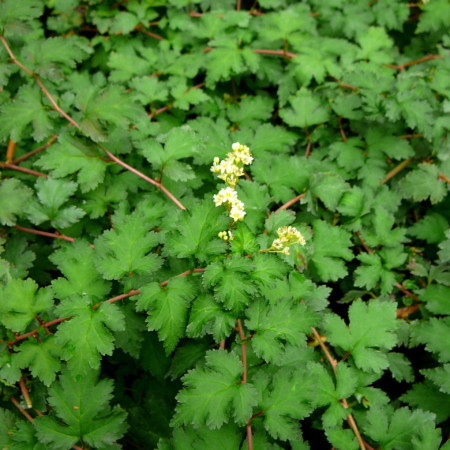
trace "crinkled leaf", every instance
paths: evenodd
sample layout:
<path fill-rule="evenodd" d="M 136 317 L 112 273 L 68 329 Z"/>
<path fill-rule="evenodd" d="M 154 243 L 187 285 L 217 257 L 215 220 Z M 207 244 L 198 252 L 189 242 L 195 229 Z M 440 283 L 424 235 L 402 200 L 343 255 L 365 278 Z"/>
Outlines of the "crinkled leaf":
<path fill-rule="evenodd" d="M 92 371 L 81 377 L 75 377 L 67 372 L 60 376 L 59 381 L 51 386 L 49 390 L 49 402 L 54 409 L 56 415 L 48 415 L 37 418 L 34 422 L 40 441 L 46 443 L 53 449 L 65 449 L 81 441 L 96 448 L 101 448 L 112 444 L 124 434 L 127 428 L 125 421 L 126 413 L 117 406 L 111 409 L 110 402 L 112 398 L 113 382 L 107 379 L 97 380 L 96 371 Z"/>
<path fill-rule="evenodd" d="M 252 414 L 252 410 L 257 402 L 257 392 L 254 386 L 248 383 L 239 383 L 242 376 L 242 365 L 238 356 L 223 350 L 210 350 L 206 356 L 206 363 L 204 367 L 191 370 L 183 378 L 184 387 L 177 396 L 178 404 L 173 422 L 174 425 L 191 424 L 197 427 L 206 426 L 212 429 L 219 428 L 233 417 L 236 423 L 243 425 Z"/>
<path fill-rule="evenodd" d="M 51 287 L 39 288 L 35 280 L 29 279 L 23 280 L 15 279 L 11 279 L 6 285 L 0 288 L 0 320 L 5 327 L 19 333 L 24 331 L 31 322 L 35 319 L 35 315 L 50 310 L 53 306 L 53 293 Z"/>
<path fill-rule="evenodd" d="M 351 353 L 358 368 L 368 371 L 380 372 L 388 367 L 388 361 L 385 354 L 379 350 L 389 350 L 396 344 L 397 338 L 394 332 L 397 328 L 396 317 L 396 303 L 374 300 L 367 303 L 357 300 L 349 307 L 349 326 L 337 315 L 331 314 L 326 317 L 324 326 L 328 340 L 332 346 L 338 346 Z"/>

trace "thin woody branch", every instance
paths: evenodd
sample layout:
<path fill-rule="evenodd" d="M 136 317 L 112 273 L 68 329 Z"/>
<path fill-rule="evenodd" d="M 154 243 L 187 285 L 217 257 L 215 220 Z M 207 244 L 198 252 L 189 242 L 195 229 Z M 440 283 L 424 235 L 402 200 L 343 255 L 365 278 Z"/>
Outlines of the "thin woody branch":
<path fill-rule="evenodd" d="M 241 353 L 243 370 L 242 377 L 242 383 L 247 383 L 248 379 L 248 374 L 247 351 L 247 343 L 245 335 L 243 328 L 241 319 L 237 319 L 236 323 L 238 332 L 241 342 Z M 251 422 L 251 417 L 246 425 L 247 442 L 247 446 L 248 450 L 253 450 L 253 440 Z"/>
<path fill-rule="evenodd" d="M 18 225 L 14 225 L 13 228 L 26 232 L 33 234 L 38 235 L 59 239 L 65 240 L 69 242 L 74 242 L 75 240 L 74 238 L 61 234 L 59 234 L 32 229 L 23 227 Z"/>
<path fill-rule="evenodd" d="M 332 357 L 332 356 L 322 339 L 316 328 L 312 327 L 312 331 L 315 338 L 319 344 L 326 358 L 330 364 L 332 368 L 334 373 L 336 374 L 337 367 L 338 363 L 336 359 Z M 370 450 L 373 448 L 364 442 L 352 414 L 349 413 L 347 416 L 347 421 L 349 425 L 353 431 L 356 437 L 359 444 L 361 450 Z M 348 409 L 349 407 L 346 399 L 342 399 L 341 402 L 345 409 Z"/>
<path fill-rule="evenodd" d="M 16 145 L 16 144 L 11 138 L 8 143 L 6 154 L 6 163 L 11 163 L 12 159 L 13 161 Z"/>
<path fill-rule="evenodd" d="M 10 348 L 22 340 L 26 339 L 30 337 L 36 337 L 39 332 L 41 328 L 47 328 L 54 325 L 61 323 L 72 318 L 72 316 L 60 318 L 47 322 L 40 322 L 40 327 L 36 328 L 29 332 L 21 335 L 17 335 L 13 341 L 8 342 L 8 345 Z M 141 290 L 130 290 L 128 293 L 122 294 L 111 298 L 102 302 L 96 304 L 91 307 L 95 310 L 99 308 L 102 303 L 113 303 L 121 300 L 141 293 Z M 173 278 L 185 276 L 195 273 L 200 273 L 206 270 L 203 268 L 194 268 L 186 271 L 174 276 Z M 172 278 L 159 283 L 161 287 L 166 286 Z"/>
<path fill-rule="evenodd" d="M 33 405 L 32 404 L 27 387 L 26 388 L 25 382 L 23 377 L 21 377 L 21 379 L 19 381 L 19 385 L 26 404 L 28 409 L 31 409 Z"/>
<path fill-rule="evenodd" d="M 385 184 L 386 183 L 392 178 L 404 169 L 408 165 L 413 161 L 413 158 L 409 158 L 403 161 L 390 171 L 386 176 L 381 182 L 381 184 Z"/>
<path fill-rule="evenodd" d="M 9 46 L 4 37 L 0 35 L 0 40 L 10 56 L 13 63 L 17 65 L 23 70 L 35 79 L 35 80 L 56 111 L 75 127 L 82 132 L 80 125 L 61 109 L 53 97 L 42 82 L 38 75 L 34 73 L 18 61 Z M 186 208 L 161 184 L 121 161 L 121 160 L 113 155 L 102 145 L 97 143 L 97 145 L 105 151 L 111 159 L 126 168 L 140 177 L 154 185 L 164 192 L 179 208 L 185 210 Z"/>
<path fill-rule="evenodd" d="M 13 160 L 9 163 L 16 165 L 36 154 L 52 145 L 55 140 L 57 139 L 57 135 L 55 133 L 47 142 L 47 143 L 29 152 L 24 155 Z"/>
<path fill-rule="evenodd" d="M 342 123 L 342 119 L 339 115 L 338 119 L 339 127 L 342 139 L 345 143 L 348 140 L 344 131 Z"/>
<path fill-rule="evenodd" d="M 303 198 L 305 197 L 306 193 L 301 193 L 303 194 L 298 195 L 284 204 L 275 211 L 275 213 L 279 212 L 279 211 L 287 209 L 291 206 L 299 201 Z"/>
<path fill-rule="evenodd" d="M 446 181 L 444 182 L 450 183 L 450 178 L 445 175 L 446 174 L 440 173 L 439 174 L 439 180 Z"/>
<path fill-rule="evenodd" d="M 34 420 L 30 414 L 22 408 L 17 400 L 12 396 L 11 395 L 10 400 L 22 414 L 29 422 L 33 423 L 33 419 Z"/>
<path fill-rule="evenodd" d="M 421 58 L 402 64 L 398 65 L 392 64 L 387 64 L 384 66 L 391 68 L 393 68 L 399 70 L 403 70 L 408 67 L 425 62 L 432 60 L 437 59 L 443 58 L 443 55 L 430 54 Z"/>
<path fill-rule="evenodd" d="M 47 178 L 48 176 L 49 175 L 40 172 L 18 166 L 14 164 L 0 162 L 0 168 L 12 170 L 17 171 L 35 176 L 39 177 L 43 177 Z"/>

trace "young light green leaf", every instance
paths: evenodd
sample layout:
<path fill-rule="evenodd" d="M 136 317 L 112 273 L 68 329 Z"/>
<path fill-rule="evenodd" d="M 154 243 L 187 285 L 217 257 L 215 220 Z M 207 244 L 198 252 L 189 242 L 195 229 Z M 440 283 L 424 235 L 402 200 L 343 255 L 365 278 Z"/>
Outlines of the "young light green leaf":
<path fill-rule="evenodd" d="M 114 349 L 114 339 L 110 330 L 119 331 L 124 329 L 124 317 L 118 306 L 110 303 L 102 303 L 98 309 L 93 310 L 89 300 L 84 297 L 73 297 L 59 304 L 56 312 L 62 317 L 73 317 L 59 325 L 56 335 L 56 343 L 62 347 L 61 358 L 69 362 L 68 366 L 72 374 L 84 374 L 91 373 L 100 367 L 101 355 L 111 355 Z"/>
<path fill-rule="evenodd" d="M 56 178 L 62 178 L 70 174 L 77 173 L 77 178 L 82 192 L 88 192 L 95 188 L 103 181 L 107 165 L 99 156 L 97 151 L 83 142 L 65 134 L 59 137 L 58 143 L 50 147 L 39 159 L 36 164 L 47 171 L 51 171 L 52 176 Z"/>
<path fill-rule="evenodd" d="M 283 349 L 288 345 L 300 345 L 306 341 L 306 334 L 310 333 L 311 327 L 316 325 L 317 318 L 313 312 L 309 311 L 305 304 L 299 303 L 293 303 L 283 300 L 275 304 L 270 305 L 264 300 L 260 300 L 253 303 L 246 312 L 247 319 L 245 323 L 246 328 L 253 331 L 251 340 L 252 348 L 256 354 L 267 362 L 272 362 L 276 361 Z"/>
<path fill-rule="evenodd" d="M 313 232 L 314 230 L 313 241 L 314 252 L 311 259 L 314 269 L 322 281 L 335 281 L 343 277 L 348 273 L 343 260 L 348 261 L 353 258 L 353 253 L 349 248 L 351 245 L 350 234 L 341 227 L 333 226 L 323 221 L 317 220 L 313 222 Z"/>
<path fill-rule="evenodd" d="M 190 313 L 189 323 L 186 329 L 186 334 L 190 337 L 201 337 L 207 334 L 213 335 L 215 342 L 218 342 L 227 337 L 235 325 L 236 319 L 233 313 L 225 310 L 212 296 L 205 294 L 200 294 L 194 301 Z"/>
<path fill-rule="evenodd" d="M 329 116 L 328 110 L 322 104 L 319 98 L 306 89 L 302 89 L 295 96 L 290 99 L 291 108 L 285 108 L 280 110 L 280 116 L 289 126 L 304 128 L 313 125 L 319 124 L 327 121 Z"/>
<path fill-rule="evenodd" d="M 22 369 L 29 368 L 33 376 L 39 378 L 47 387 L 51 385 L 60 369 L 61 365 L 60 357 L 61 349 L 55 342 L 55 337 L 51 335 L 45 338 L 41 343 L 33 340 L 29 340 L 22 343 L 17 349 L 18 353 L 15 356 L 17 366 Z"/>
<path fill-rule="evenodd" d="M 183 378 L 184 387 L 177 396 L 178 404 L 173 422 L 174 425 L 191 424 L 197 427 L 206 425 L 210 429 L 220 428 L 223 424 L 228 423 L 231 417 L 238 425 L 243 425 L 252 414 L 252 410 L 257 402 L 257 392 L 252 384 L 239 382 L 242 375 L 242 365 L 238 356 L 223 350 L 210 350 L 206 356 L 206 363 L 204 367 L 191 370 Z"/>
<path fill-rule="evenodd" d="M 450 417 L 450 395 L 444 393 L 437 388 L 438 387 L 429 381 L 425 381 L 425 382 L 413 384 L 411 389 L 401 396 L 401 400 L 407 403 L 412 407 L 421 409 L 435 414 L 436 418 L 436 423 L 440 423 L 446 420 Z"/>
<path fill-rule="evenodd" d="M 66 372 L 60 376 L 59 381 L 51 386 L 49 390 L 49 403 L 54 408 L 55 414 L 38 417 L 34 422 L 39 440 L 53 449 L 64 449 L 69 448 L 81 441 L 95 448 L 104 448 L 111 445 L 124 434 L 127 428 L 126 420 L 126 413 L 117 406 L 111 409 L 109 404 L 112 398 L 113 382 L 107 379 L 97 380 L 96 371 L 92 371 L 81 377 L 75 377 L 70 373 Z"/>
<path fill-rule="evenodd" d="M 357 367 L 363 370 L 380 373 L 387 368 L 389 363 L 385 354 L 379 351 L 383 349 L 389 350 L 396 344 L 397 338 L 394 332 L 397 328 L 396 317 L 396 303 L 374 300 L 367 303 L 357 300 L 349 307 L 349 316 L 350 322 L 348 327 L 340 317 L 334 314 L 327 315 L 324 326 L 328 340 L 332 346 L 338 346 L 351 353 Z"/>
<path fill-rule="evenodd" d="M 254 267 L 251 261 L 245 258 L 234 256 L 232 258 L 226 259 L 222 262 L 217 261 L 207 266 L 203 276 L 205 286 L 213 288 L 215 296 L 226 308 L 238 314 L 244 307 L 248 303 L 249 297 L 257 292 L 257 288 L 249 277 Z"/>
<path fill-rule="evenodd" d="M 161 238 L 157 233 L 150 231 L 144 215 L 136 211 L 125 218 L 127 219 L 122 218 L 115 224 L 115 228 L 104 232 L 95 242 L 95 255 L 97 268 L 107 280 L 117 280 L 129 274 L 148 274 L 157 270 L 160 266 L 162 261 L 160 257 L 154 253 L 150 253 L 150 250 L 158 244 Z"/>
<path fill-rule="evenodd" d="M 420 432 L 421 428 L 429 423 L 433 423 L 434 415 L 419 409 L 412 411 L 405 407 L 395 410 L 387 404 L 384 408 L 374 407 L 369 410 L 366 415 L 366 420 L 363 426 L 364 433 L 375 441 L 378 445 L 387 450 L 393 450 L 411 448 L 411 437 Z"/>
<path fill-rule="evenodd" d="M 425 344 L 425 348 L 429 351 L 437 354 L 440 362 L 450 362 L 450 347 L 447 345 L 450 338 L 450 317 L 441 318 L 433 317 L 426 321 L 418 321 L 414 323 L 411 329 L 411 341 L 416 344 Z"/>
<path fill-rule="evenodd" d="M 306 372 L 302 370 L 287 367 L 277 370 L 271 379 L 270 385 L 267 385 L 267 381 L 257 387 L 260 392 L 265 392 L 261 399 L 259 405 L 264 412 L 263 419 L 265 428 L 273 438 L 285 440 L 295 440 L 299 438 L 298 421 L 310 415 L 313 410 L 312 402 L 314 397 L 314 388 L 312 382 L 312 378 L 308 376 Z"/>
<path fill-rule="evenodd" d="M 328 406 L 322 417 L 324 427 L 328 428 L 332 428 L 337 426 L 341 426 L 348 413 L 339 401 L 351 396 L 355 393 L 358 381 L 353 369 L 341 362 L 337 366 L 335 375 L 336 381 L 334 381 L 330 374 L 321 363 L 312 363 L 308 364 L 308 372 L 313 378 L 315 382 L 315 391 L 316 395 L 314 399 L 315 404 L 320 407 Z"/>
<path fill-rule="evenodd" d="M 19 180 L 12 178 L 2 180 L 0 186 L 0 224 L 12 226 L 16 223 L 16 217 L 21 215 L 23 213 L 24 205 L 26 205 L 32 194 L 31 190 Z"/>
<path fill-rule="evenodd" d="M 26 211 L 30 219 L 34 224 L 38 225 L 48 220 L 55 228 L 64 228 L 79 221 L 85 214 L 83 210 L 75 206 L 62 207 L 77 190 L 77 184 L 73 182 L 69 182 L 58 179 L 48 178 L 40 178 L 36 183 L 37 195 L 38 199 L 35 199 L 26 206 Z"/>
<path fill-rule="evenodd" d="M 42 103 L 42 96 L 41 92 L 37 86 L 27 85 L 21 87 L 15 99 L 2 105 L 0 119 L 0 136 L 5 137 L 9 136 L 16 142 L 20 141 L 24 135 L 27 126 L 31 125 L 33 129 L 32 137 L 37 141 L 41 141 L 50 135 L 52 128 L 52 124 L 46 109 Z"/>
<path fill-rule="evenodd" d="M 142 287 L 136 305 L 138 311 L 146 310 L 148 314 L 147 319 L 148 329 L 152 331 L 157 331 L 160 339 L 163 343 L 167 353 L 171 353 L 175 348 L 178 342 L 184 335 L 188 309 L 191 301 L 195 295 L 196 291 L 192 283 L 188 279 L 184 278 L 176 278 L 170 281 L 167 287 L 162 287 L 157 283 L 151 283 Z"/>
<path fill-rule="evenodd" d="M 6 285 L 0 288 L 0 321 L 6 328 L 19 333 L 25 331 L 29 324 L 35 319 L 35 315 L 50 310 L 53 306 L 53 293 L 51 287 L 39 288 L 35 281 L 31 279 L 22 280 L 16 279 L 11 279 Z"/>
<path fill-rule="evenodd" d="M 379 284 L 381 289 L 382 294 L 391 293 L 397 281 L 396 274 L 392 269 L 398 267 L 404 263 L 407 258 L 407 254 L 403 252 L 403 246 L 390 249 L 384 249 L 378 252 L 378 254 L 372 253 L 362 253 L 356 257 L 363 263 L 355 271 L 355 286 L 360 287 L 365 287 L 370 290 L 374 288 Z"/>
<path fill-rule="evenodd" d="M 94 257 L 95 251 L 86 241 L 78 240 L 68 245 L 64 246 L 53 253 L 50 257 L 51 261 L 55 264 L 64 276 L 56 278 L 51 282 L 56 295 L 60 299 L 70 298 L 68 297 L 81 295 L 96 300 L 106 300 L 106 297 L 110 290 L 110 283 L 100 278 L 94 264 Z"/>
<path fill-rule="evenodd" d="M 206 261 L 208 257 L 222 253 L 227 245 L 217 237 L 218 232 L 227 228 L 228 224 L 228 219 L 219 208 L 215 207 L 212 201 L 206 200 L 193 206 L 189 212 L 184 212 L 179 221 L 176 230 L 169 233 L 166 238 L 165 252 L 170 255 L 184 258 L 194 256 L 201 261 Z"/>
<path fill-rule="evenodd" d="M 439 171 L 436 165 L 426 163 L 418 164 L 418 168 L 410 172 L 400 181 L 399 188 L 404 198 L 411 199 L 415 201 L 422 201 L 429 198 L 432 204 L 435 204 L 443 200 L 447 192 L 447 185 L 443 181 L 439 180 Z"/>

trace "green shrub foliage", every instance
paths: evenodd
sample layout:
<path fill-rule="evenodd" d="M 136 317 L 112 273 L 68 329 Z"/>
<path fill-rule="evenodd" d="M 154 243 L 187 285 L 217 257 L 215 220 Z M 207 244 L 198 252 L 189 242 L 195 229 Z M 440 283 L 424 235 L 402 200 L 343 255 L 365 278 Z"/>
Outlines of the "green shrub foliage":
<path fill-rule="evenodd" d="M 0 227 L 0 448 L 13 450 L 153 448 L 161 450 L 208 449 L 351 449 L 431 450 L 448 447 L 450 407 L 450 143 L 450 5 L 447 0 L 378 0 L 367 2 L 356 0 L 153 0 L 0 0 Z M 249 146 L 253 159 L 237 159 L 238 184 L 209 169 L 231 153 L 233 142 Z M 233 189 L 233 200 L 217 200 L 227 185 Z"/>

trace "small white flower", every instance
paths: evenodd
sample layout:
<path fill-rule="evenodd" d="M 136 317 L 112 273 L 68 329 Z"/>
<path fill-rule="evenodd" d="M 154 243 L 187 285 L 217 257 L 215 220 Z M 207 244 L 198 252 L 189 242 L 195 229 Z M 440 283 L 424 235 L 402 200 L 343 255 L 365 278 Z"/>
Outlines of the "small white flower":
<path fill-rule="evenodd" d="M 230 216 L 234 221 L 243 220 L 243 219 L 246 214 L 246 212 L 240 209 L 231 209 L 230 214 Z"/>

